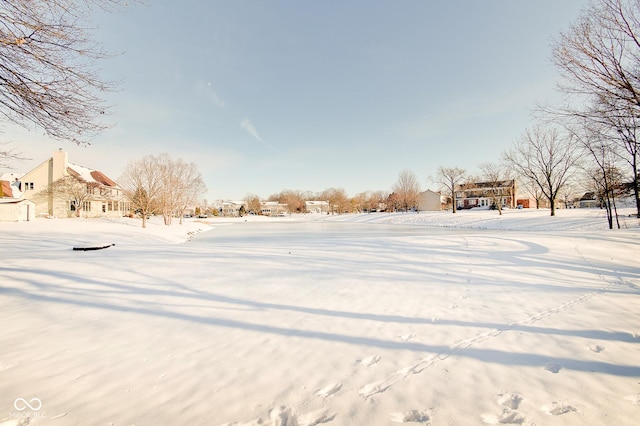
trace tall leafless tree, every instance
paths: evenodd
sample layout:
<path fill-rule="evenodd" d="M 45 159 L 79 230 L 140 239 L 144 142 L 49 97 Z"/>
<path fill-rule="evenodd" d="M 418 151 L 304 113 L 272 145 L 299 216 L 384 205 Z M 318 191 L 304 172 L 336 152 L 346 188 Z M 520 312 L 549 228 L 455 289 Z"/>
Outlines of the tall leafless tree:
<path fill-rule="evenodd" d="M 142 227 L 146 229 L 146 223 L 148 216 L 156 212 L 159 208 L 158 204 L 161 188 L 161 177 L 154 156 L 147 156 L 139 160 L 131 161 L 126 165 L 123 173 L 118 181 L 131 203 L 132 210 L 142 218 Z"/>
<path fill-rule="evenodd" d="M 321 198 L 328 201 L 329 205 L 329 211 L 332 215 L 336 213 L 341 214 L 347 210 L 349 206 L 348 205 L 349 198 L 346 191 L 342 188 L 337 188 L 333 187 L 327 189 L 320 194 Z"/>
<path fill-rule="evenodd" d="M 394 183 L 393 191 L 400 201 L 401 207 L 404 211 L 408 211 L 410 208 L 417 207 L 418 201 L 418 195 L 420 191 L 420 186 L 416 176 L 413 172 L 406 170 L 401 171 L 395 184 Z"/>
<path fill-rule="evenodd" d="M 173 216 L 179 215 L 181 223 L 186 207 L 196 204 L 199 198 L 207 189 L 194 163 L 188 163 L 181 159 L 173 159 L 167 153 L 156 156 L 147 156 L 141 159 L 128 163 L 122 176 L 119 181 L 125 190 L 132 204 L 132 208 L 143 218 L 142 226 L 146 228 L 146 219 L 149 214 L 157 212 L 163 214 L 164 225 L 171 225 Z"/>
<path fill-rule="evenodd" d="M 106 127 L 103 117 L 107 109 L 102 98 L 104 92 L 114 88 L 114 84 L 101 79 L 96 67 L 97 62 L 107 57 L 100 45 L 92 40 L 88 23 L 93 5 L 105 9 L 120 9 L 126 4 L 126 0 L 16 0 L 0 2 L 0 115 L 9 121 L 23 126 L 36 125 L 52 138 L 80 143 L 86 143 L 97 133 Z"/>
<path fill-rule="evenodd" d="M 439 166 L 435 180 L 440 186 L 441 192 L 446 196 L 451 198 L 452 202 L 453 213 L 457 213 L 456 197 L 455 199 L 456 188 L 460 186 L 468 177 L 466 170 L 456 167 L 447 167 Z"/>
<path fill-rule="evenodd" d="M 562 91 L 570 96 L 567 103 L 556 111 L 562 115 L 587 119 L 609 128 L 612 138 L 622 150 L 618 151 L 629 165 L 635 196 L 637 214 L 640 218 L 640 193 L 638 178 L 638 163 L 639 147 L 636 133 L 640 120 L 640 18 L 640 2 L 636 0 L 597 0 L 584 10 L 579 20 L 567 31 L 561 34 L 553 48 L 553 61 L 562 72 L 564 79 L 560 86 Z"/>
<path fill-rule="evenodd" d="M 530 180 L 536 184 L 544 196 L 549 201 L 551 217 L 555 215 L 555 202 L 561 189 L 574 174 L 581 156 L 581 152 L 573 136 L 562 134 L 556 127 L 545 127 L 539 126 L 531 130 L 527 130 L 523 136 L 516 142 L 512 148 L 503 154 L 503 158 L 512 169 L 526 180 Z"/>

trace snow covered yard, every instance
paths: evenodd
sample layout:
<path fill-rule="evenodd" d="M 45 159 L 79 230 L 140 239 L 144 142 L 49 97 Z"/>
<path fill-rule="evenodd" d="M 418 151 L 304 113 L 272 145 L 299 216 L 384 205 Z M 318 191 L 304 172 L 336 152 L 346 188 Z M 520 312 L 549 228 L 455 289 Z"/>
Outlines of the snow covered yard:
<path fill-rule="evenodd" d="M 371 425 L 412 424 L 633 425 L 640 414 L 640 275 L 637 219 L 625 218 L 623 230 L 609 231 L 599 210 L 560 211 L 550 219 L 547 211 L 511 211 L 502 216 L 489 211 L 451 213 L 385 214 L 194 220 L 168 227 L 152 222 L 147 230 L 130 220 L 42 219 L 32 223 L 0 223 L 0 424 L 103 425 Z M 116 246 L 91 252 L 72 251 L 73 246 L 104 243 Z"/>

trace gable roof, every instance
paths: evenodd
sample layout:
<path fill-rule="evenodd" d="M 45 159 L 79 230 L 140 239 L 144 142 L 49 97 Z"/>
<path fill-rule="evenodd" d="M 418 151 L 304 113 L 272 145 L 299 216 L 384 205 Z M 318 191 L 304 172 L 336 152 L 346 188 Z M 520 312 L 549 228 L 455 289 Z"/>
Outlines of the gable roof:
<path fill-rule="evenodd" d="M 104 174 L 104 173 L 71 163 L 68 163 L 67 167 L 67 171 L 74 176 L 88 183 L 98 183 L 105 186 L 115 187 L 119 186 L 115 182 Z"/>
<path fill-rule="evenodd" d="M 1 182 L 0 180 L 0 186 L 1 190 L 0 195 L 2 197 L 11 198 L 13 197 L 13 193 L 11 185 L 9 181 L 2 180 Z"/>

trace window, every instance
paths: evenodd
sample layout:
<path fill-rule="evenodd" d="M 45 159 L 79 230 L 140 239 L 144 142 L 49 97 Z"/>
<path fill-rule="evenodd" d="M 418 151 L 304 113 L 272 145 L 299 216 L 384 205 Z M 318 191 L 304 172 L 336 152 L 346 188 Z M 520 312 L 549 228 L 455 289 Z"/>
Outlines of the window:
<path fill-rule="evenodd" d="M 102 212 L 105 213 L 106 213 L 106 205 L 104 202 L 102 205 Z"/>

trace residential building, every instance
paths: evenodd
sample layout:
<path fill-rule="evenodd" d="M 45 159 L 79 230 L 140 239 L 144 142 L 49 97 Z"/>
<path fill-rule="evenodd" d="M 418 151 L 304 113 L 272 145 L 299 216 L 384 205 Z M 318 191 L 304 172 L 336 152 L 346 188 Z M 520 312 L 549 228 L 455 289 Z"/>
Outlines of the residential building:
<path fill-rule="evenodd" d="M 279 203 L 275 201 L 267 201 L 265 202 L 261 202 L 261 214 L 265 216 L 276 216 L 282 214 L 288 213 L 288 205 L 286 204 Z"/>
<path fill-rule="evenodd" d="M 221 215 L 227 217 L 239 217 L 242 210 L 246 210 L 245 201 L 223 201 L 219 204 L 221 205 L 220 210 Z"/>
<path fill-rule="evenodd" d="M 313 200 L 311 201 L 305 201 L 305 209 L 308 213 L 321 214 L 327 214 L 329 211 L 329 201 L 317 201 Z"/>
<path fill-rule="evenodd" d="M 31 201 L 19 197 L 23 194 L 18 190 L 18 181 L 0 180 L 0 221 L 29 221 L 35 219 L 35 204 Z"/>
<path fill-rule="evenodd" d="M 441 211 L 443 208 L 443 202 L 441 194 L 428 189 L 428 190 L 418 193 L 418 211 Z"/>
<path fill-rule="evenodd" d="M 35 202 L 36 216 L 61 217 L 81 216 L 86 217 L 120 217 L 130 213 L 130 205 L 123 191 L 116 182 L 101 172 L 77 165 L 69 162 L 67 153 L 60 149 L 49 158 L 21 177 L 19 181 L 19 188 L 22 192 L 22 198 Z M 63 178 L 74 184 L 75 189 L 81 188 L 78 193 L 72 194 L 61 189 L 55 189 L 54 183 L 60 182 Z"/>
<path fill-rule="evenodd" d="M 516 185 L 515 180 L 506 180 L 495 183 L 493 182 L 469 182 L 456 188 L 455 195 L 457 209 L 467 209 L 477 207 L 491 207 L 494 203 L 494 199 L 497 199 L 502 207 L 512 208 L 516 208 Z"/>

